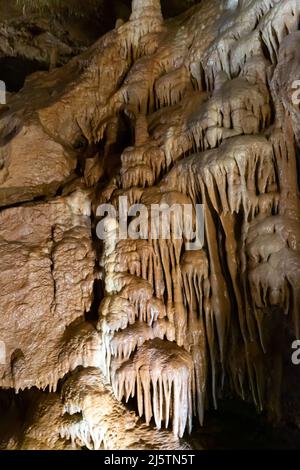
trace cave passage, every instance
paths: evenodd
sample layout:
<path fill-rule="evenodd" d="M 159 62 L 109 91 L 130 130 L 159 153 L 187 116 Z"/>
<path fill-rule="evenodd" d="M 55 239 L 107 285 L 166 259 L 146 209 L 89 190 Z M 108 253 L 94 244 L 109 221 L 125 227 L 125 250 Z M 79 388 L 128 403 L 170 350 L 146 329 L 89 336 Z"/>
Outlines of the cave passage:
<path fill-rule="evenodd" d="M 39 71 L 47 71 L 47 66 L 35 60 L 30 60 L 26 58 L 18 57 L 0 57 L 0 80 L 4 81 L 8 92 L 18 92 L 24 85 L 26 78 L 33 73 Z"/>

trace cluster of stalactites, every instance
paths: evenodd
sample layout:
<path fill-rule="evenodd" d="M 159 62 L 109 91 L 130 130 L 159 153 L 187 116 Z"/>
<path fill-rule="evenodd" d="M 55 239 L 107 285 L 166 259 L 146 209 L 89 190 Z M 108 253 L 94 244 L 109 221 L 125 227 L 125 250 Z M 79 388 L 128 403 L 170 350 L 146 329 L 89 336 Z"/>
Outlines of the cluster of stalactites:
<path fill-rule="evenodd" d="M 180 443 L 177 437 L 168 432 L 160 432 L 141 423 L 135 413 L 127 409 L 124 405 L 116 400 L 112 390 L 101 374 L 98 368 L 92 367 L 75 371 L 64 383 L 61 391 L 60 410 L 60 415 L 58 419 L 60 437 L 70 439 L 73 445 L 80 448 L 84 446 L 92 450 L 108 449 L 113 450 L 121 450 L 125 448 L 140 450 L 152 448 L 159 449 L 189 449 L 189 445 L 184 442 Z"/>
<path fill-rule="evenodd" d="M 190 431 L 192 426 L 193 404 L 193 398 L 195 394 L 195 386 L 193 378 L 193 362 L 190 354 L 174 344 L 159 340 L 149 341 L 139 348 L 133 357 L 122 365 L 115 373 L 112 378 L 113 387 L 117 398 L 121 400 L 124 396 L 127 402 L 130 397 L 137 396 L 139 415 L 144 417 L 149 425 L 153 415 L 158 430 L 164 422 L 167 429 L 172 415 L 174 434 L 182 437 L 186 428 Z"/>
<path fill-rule="evenodd" d="M 185 191 L 194 203 L 204 202 L 208 199 L 218 214 L 239 213 L 242 209 L 247 220 L 250 214 L 252 219 L 258 212 L 271 213 L 278 203 L 278 196 L 272 144 L 266 138 L 257 135 L 232 138 L 223 143 L 219 148 L 191 156 L 176 165 L 166 178 L 165 187 L 171 190 L 176 187 L 181 191 Z"/>
<path fill-rule="evenodd" d="M 109 188 L 109 198 L 116 206 L 119 195 L 128 195 L 130 203 L 142 203 L 149 209 L 152 204 L 205 204 L 205 239 L 203 249 L 187 252 L 184 236 L 181 240 L 175 239 L 171 220 L 171 237 L 167 240 L 148 236 L 142 257 L 136 244 L 116 243 L 114 249 L 104 253 L 105 280 L 107 299 L 123 306 L 107 314 L 106 303 L 99 312 L 103 315 L 100 325 L 106 347 L 108 369 L 118 399 L 138 395 L 140 414 L 145 414 L 148 423 L 153 415 L 158 426 L 169 419 L 164 403 L 170 390 L 163 385 L 164 370 L 160 369 L 161 381 L 156 381 L 152 366 L 143 370 L 141 363 L 154 349 L 159 360 L 152 363 L 155 370 L 163 367 L 160 351 L 172 341 L 187 354 L 193 365 L 187 377 L 192 387 L 192 406 L 187 409 L 196 411 L 202 424 L 207 390 L 211 389 L 213 401 L 217 407 L 218 374 L 223 380 L 226 369 L 231 371 L 231 380 L 244 398 L 245 375 L 259 409 L 263 406 L 264 373 L 261 358 L 267 349 L 263 325 L 265 312 L 276 306 L 286 313 L 292 311 L 294 330 L 298 332 L 298 252 L 281 239 L 275 229 L 269 234 L 260 234 L 252 241 L 253 227 L 272 220 L 288 210 L 289 201 L 281 193 L 291 187 L 296 191 L 295 180 L 286 177 L 287 164 L 282 154 L 283 142 L 276 140 L 276 129 L 268 133 L 273 117 L 269 85 L 270 63 L 275 65 L 280 41 L 298 26 L 299 6 L 295 2 L 262 0 L 255 5 L 251 2 L 228 2 L 227 8 L 247 25 L 246 31 L 226 16 L 223 24 L 218 26 L 217 37 L 202 51 L 196 30 L 183 25 L 167 45 L 156 38 L 153 51 L 136 63 L 125 80 L 120 93 L 135 129 L 135 145 L 122 152 L 120 174 Z M 175 432 L 181 434 L 189 420 L 177 414 L 174 424 Z M 241 356 L 240 364 L 226 353 L 230 342 L 236 344 L 235 354 Z M 180 386 L 184 404 L 188 392 Z M 274 269 L 281 270 L 275 280 L 271 274 Z M 257 322 L 258 342 L 252 318 Z M 160 313 L 152 315 L 153 303 Z M 147 218 L 142 225 L 151 227 Z M 190 226 L 194 228 L 194 213 Z M 288 273 L 290 265 L 295 267 Z"/>
<path fill-rule="evenodd" d="M 281 216 L 274 216 L 264 219 L 255 221 L 251 224 L 246 241 L 246 252 L 248 256 L 248 281 L 252 296 L 251 309 L 257 323 L 261 343 L 263 350 L 267 350 L 266 340 L 265 336 L 268 332 L 268 324 L 266 318 L 269 309 L 277 307 L 286 315 L 290 315 L 295 337 L 300 335 L 300 320 L 299 316 L 300 300 L 299 280 L 300 276 L 300 223 L 299 219 Z"/>

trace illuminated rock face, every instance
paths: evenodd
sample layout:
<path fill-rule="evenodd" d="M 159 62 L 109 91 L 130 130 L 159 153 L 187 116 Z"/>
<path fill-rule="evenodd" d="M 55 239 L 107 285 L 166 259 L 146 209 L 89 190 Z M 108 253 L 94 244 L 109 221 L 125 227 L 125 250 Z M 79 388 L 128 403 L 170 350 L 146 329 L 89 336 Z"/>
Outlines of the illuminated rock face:
<path fill-rule="evenodd" d="M 266 409 L 272 418 L 279 420 L 285 407 L 289 364 L 293 339 L 300 338 L 300 214 L 296 156 L 299 139 L 299 105 L 290 76 L 297 80 L 300 5 L 297 0 L 264 0 L 232 2 L 206 0 L 180 17 L 164 23 L 159 1 L 133 1 L 131 18 L 61 69 L 31 79 L 22 91 L 11 98 L 1 117 L 0 206 L 7 206 L 0 215 L 0 247 L 3 266 L 0 282 L 2 294 L 0 338 L 5 342 L 9 363 L 0 367 L 0 385 L 18 390 L 32 387 L 58 389 L 61 394 L 39 398 L 53 414 L 53 435 L 46 436 L 42 416 L 36 405 L 34 424 L 25 425 L 25 441 L 11 443 L 10 447 L 67 448 L 70 438 L 78 447 L 101 448 L 174 448 L 184 446 L 177 438 L 192 430 L 193 416 L 203 425 L 207 405 L 215 407 L 225 385 L 237 396 L 254 402 L 259 410 Z M 91 228 L 90 219 L 101 202 L 117 205 L 119 196 L 127 196 L 129 204 L 139 203 L 149 208 L 153 204 L 203 205 L 205 214 L 204 244 L 195 251 L 188 249 L 184 239 L 176 239 L 172 225 L 170 239 L 116 239 L 113 222 L 107 221 L 109 237 L 101 246 Z M 132 413 L 125 416 L 124 426 L 112 434 L 115 424 L 125 412 L 121 399 L 135 398 L 139 415 L 149 424 L 153 419 L 158 431 L 140 425 Z M 98 321 L 90 323 L 83 316 L 91 309 L 94 279 L 101 277 L 104 295 L 98 309 Z M 125 120 L 134 139 L 130 146 L 121 143 Z M 42 195 L 48 200 L 25 204 Z M 163 426 L 173 430 L 174 435 L 159 431 Z M 65 381 L 66 373 L 83 366 Z M 101 276 L 96 268 L 96 258 L 100 262 Z"/>
<path fill-rule="evenodd" d="M 94 365 L 93 358 L 99 343 L 95 330 L 84 321 L 84 312 L 90 309 L 94 277 L 95 259 L 91 241 L 90 212 L 90 204 L 84 193 L 75 193 L 67 198 L 58 198 L 50 202 L 5 209 L 0 213 L 1 225 L 1 310 L 2 318 L 0 335 L 5 341 L 7 357 L 11 360 L 0 366 L 2 387 L 14 387 L 17 391 L 35 386 L 44 389 L 49 386 L 50 390 L 56 390 L 58 380 L 71 370 L 80 365 Z"/>

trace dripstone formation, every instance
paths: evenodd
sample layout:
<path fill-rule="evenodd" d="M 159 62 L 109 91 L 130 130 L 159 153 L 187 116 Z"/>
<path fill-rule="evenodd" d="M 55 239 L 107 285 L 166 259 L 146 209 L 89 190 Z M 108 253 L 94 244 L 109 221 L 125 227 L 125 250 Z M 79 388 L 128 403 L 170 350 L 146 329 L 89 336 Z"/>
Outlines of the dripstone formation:
<path fill-rule="evenodd" d="M 199 423 L 205 426 L 205 410 L 218 407 L 218 402 L 225 394 L 254 404 L 271 422 L 300 424 L 300 372 L 291 362 L 293 340 L 300 339 L 300 243 L 299 166 L 300 116 L 295 81 L 300 79 L 300 2 L 296 0 L 247 0 L 233 1 L 203 0 L 178 17 L 164 21 L 159 0 L 132 0 L 132 16 L 64 66 L 29 76 L 22 91 L 10 94 L 7 104 L 0 106 L 0 339 L 5 345 L 6 360 L 0 363 L 0 377 L 6 420 L 17 422 L 15 392 L 28 410 L 21 426 L 4 432 L 1 447 L 12 449 L 63 449 L 87 447 L 91 449 L 190 449 L 187 436 Z M 151 204 L 204 205 L 204 246 L 189 251 L 185 238 L 177 239 L 172 223 L 170 239 L 155 238 L 119 239 L 111 220 L 105 221 L 109 236 L 102 243 L 97 236 L 97 207 L 104 202 L 118 209 L 119 197 L 126 197 L 130 204 L 142 204 L 150 209 Z"/>

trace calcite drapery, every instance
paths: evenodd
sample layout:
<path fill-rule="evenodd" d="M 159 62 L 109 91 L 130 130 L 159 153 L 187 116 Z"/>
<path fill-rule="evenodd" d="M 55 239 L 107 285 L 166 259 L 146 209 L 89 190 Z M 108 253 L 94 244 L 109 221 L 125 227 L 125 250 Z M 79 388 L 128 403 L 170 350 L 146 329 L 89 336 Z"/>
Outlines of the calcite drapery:
<path fill-rule="evenodd" d="M 146 278 L 155 289 L 157 281 L 160 287 L 154 291 L 142 289 L 137 278 L 140 269 L 133 268 L 138 257 L 130 250 L 132 263 L 122 267 L 115 261 L 122 252 L 118 243 L 114 246 L 114 255 L 104 255 L 103 262 L 107 286 L 115 285 L 119 295 L 123 296 L 125 282 L 136 286 L 135 306 L 137 310 L 154 295 L 165 299 L 167 318 L 172 326 L 176 343 L 188 352 L 194 365 L 188 381 L 197 385 L 192 389 L 193 405 L 202 423 L 209 388 L 215 405 L 224 375 L 228 374 L 237 393 L 245 397 L 247 381 L 258 409 L 270 406 L 276 415 L 279 383 L 276 369 L 270 379 L 274 391 L 266 390 L 267 353 L 275 339 L 268 312 L 275 308 L 282 310 L 282 322 L 289 321 L 297 337 L 299 313 L 298 302 L 299 252 L 269 228 L 270 235 L 257 233 L 253 240 L 254 226 L 267 231 L 274 218 L 289 214 L 295 237 L 299 230 L 299 205 L 297 181 L 291 177 L 295 163 L 293 136 L 290 131 L 289 107 L 281 111 L 278 97 L 273 92 L 276 78 L 281 84 L 276 67 L 271 87 L 270 61 L 275 65 L 280 43 L 285 35 L 291 36 L 298 27 L 299 7 L 295 2 L 261 2 L 226 5 L 231 13 L 224 13 L 211 25 L 210 20 L 218 8 L 214 2 L 202 2 L 192 18 L 184 17 L 179 31 L 167 42 L 163 39 L 157 50 L 137 62 L 124 86 L 126 101 L 135 130 L 136 146 L 124 151 L 118 186 L 111 196 L 113 202 L 117 196 L 130 194 L 130 201 L 149 205 L 161 202 L 173 190 L 175 202 L 179 203 L 187 195 L 194 204 L 203 203 L 205 208 L 205 245 L 200 252 L 186 252 L 182 242 L 148 239 L 157 260 L 151 265 L 151 276 Z M 138 326 L 140 345 L 131 339 L 133 325 L 128 323 L 108 341 L 118 359 L 111 364 L 112 379 L 118 398 L 137 394 L 140 414 L 145 413 L 147 422 L 151 416 L 151 399 L 147 390 L 144 395 L 133 385 L 140 375 L 134 364 L 155 337 L 151 329 Z M 206 50 L 200 46 L 200 33 L 191 31 L 197 22 L 197 15 L 204 17 L 207 25 L 202 27 L 201 38 Z M 289 136 L 289 144 L 285 152 L 289 165 L 282 161 L 282 137 Z M 153 410 L 159 410 L 159 399 L 152 389 Z M 148 127 L 138 125 L 142 120 L 140 113 L 148 115 Z M 146 149 L 155 144 L 159 149 L 149 154 Z M 175 433 L 182 434 L 181 426 L 174 422 Z M 144 380 L 151 384 L 151 368 Z M 240 354 L 244 357 L 239 366 L 235 364 Z M 160 414 L 155 412 L 156 423 L 160 426 Z M 248 26 L 245 31 L 240 29 L 240 21 Z M 175 415 L 178 410 L 174 396 L 173 408 Z M 164 46 L 168 43 L 168 56 L 164 55 Z M 272 117 L 274 102 L 277 113 Z M 112 274 L 122 271 L 127 275 Z M 287 195 L 287 177 L 290 189 Z M 274 269 L 279 271 L 275 280 Z"/>
<path fill-rule="evenodd" d="M 183 436 L 185 429 L 191 430 L 193 414 L 203 423 L 205 407 L 212 403 L 215 407 L 225 385 L 244 399 L 252 398 L 259 410 L 266 409 L 278 419 L 280 405 L 286 402 L 279 389 L 287 378 L 281 369 L 293 339 L 299 336 L 299 203 L 296 155 L 299 138 L 299 110 L 293 102 L 291 85 L 284 68 L 298 73 L 297 49 L 300 6 L 296 0 L 264 0 L 232 2 L 205 0 L 180 17 L 163 23 L 159 1 L 134 1 L 131 20 L 108 34 L 83 55 L 42 78 L 34 75 L 19 94 L 13 96 L 1 116 L 0 206 L 21 205 L 6 208 L 0 213 L 2 258 L 9 280 L 4 279 L 5 325 L 10 365 L 4 368 L 0 384 L 18 389 L 35 386 L 56 388 L 58 380 L 78 366 L 95 366 L 98 370 L 75 371 L 63 389 L 67 401 L 79 383 L 80 393 L 87 393 L 86 403 L 71 398 L 64 411 L 75 416 L 62 418 L 62 436 L 87 447 L 118 447 L 117 436 L 110 440 L 111 424 L 108 412 L 101 409 L 101 394 L 108 395 L 108 410 L 116 408 L 118 417 L 124 412 L 123 405 L 115 403 L 99 372 L 112 384 L 117 399 L 137 397 L 139 413 L 149 424 L 153 415 L 158 428 L 172 420 L 175 436 Z M 128 196 L 129 203 L 156 204 L 204 204 L 205 214 L 205 239 L 203 248 L 188 252 L 184 239 L 178 241 L 171 230 L 171 239 L 117 240 L 112 220 L 107 221 L 111 236 L 103 243 L 103 252 L 96 246 L 102 271 L 104 294 L 96 327 L 83 319 L 91 304 L 95 257 L 91 242 L 89 198 L 95 215 L 98 202 L 117 204 L 119 196 Z M 114 153 L 118 153 L 109 184 L 99 180 Z M 135 140 L 124 148 L 119 134 L 126 121 Z M 10 261 L 17 251 L 19 271 L 15 274 Z M 50 360 L 39 360 L 45 342 Z M 170 446 L 180 446 L 176 438 L 166 434 Z M 74 190 L 85 182 L 89 187 L 88 193 Z M 49 200 L 23 204 L 41 195 Z M 55 434 L 54 445 L 62 445 Z"/>

